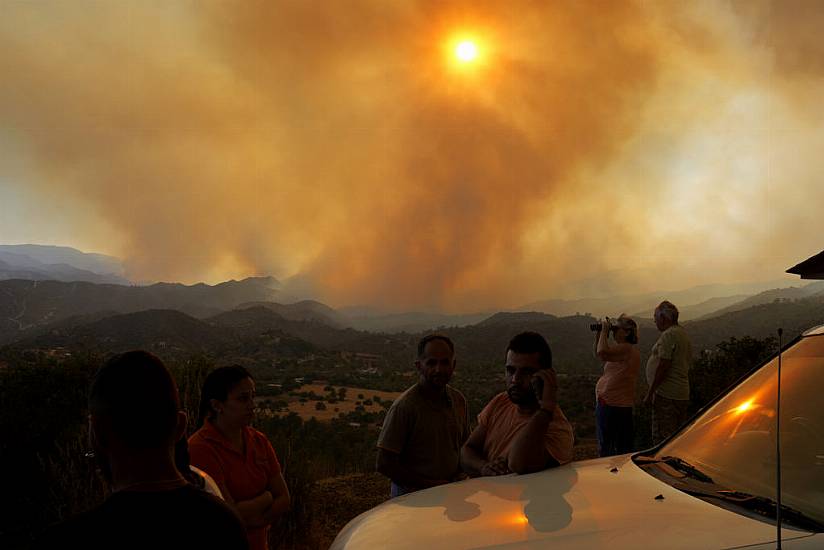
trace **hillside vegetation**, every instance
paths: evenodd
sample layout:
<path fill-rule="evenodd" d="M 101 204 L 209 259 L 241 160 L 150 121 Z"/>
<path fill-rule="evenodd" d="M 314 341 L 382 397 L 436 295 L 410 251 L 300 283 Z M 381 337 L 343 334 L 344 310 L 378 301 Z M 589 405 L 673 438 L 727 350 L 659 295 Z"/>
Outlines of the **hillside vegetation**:
<path fill-rule="evenodd" d="M 183 402 L 193 416 L 204 375 L 218 364 L 243 363 L 255 374 L 261 399 L 258 425 L 268 436 L 282 459 L 295 506 L 273 533 L 273 543 L 283 548 L 313 548 L 326 543 L 348 519 L 386 497 L 385 484 L 373 471 L 375 442 L 390 397 L 415 382 L 413 363 L 417 341 L 423 333 L 382 334 L 355 330 L 324 321 L 329 312 L 312 302 L 290 311 L 258 303 L 200 318 L 174 309 L 145 309 L 125 313 L 85 306 L 83 313 L 48 322 L 50 311 L 65 311 L 77 300 L 61 285 L 4 280 L 0 285 L 31 293 L 39 326 L 16 333 L 19 337 L 0 348 L 0 397 L 4 411 L 0 424 L 2 430 L 3 486 L 7 492 L 0 518 L 4 548 L 25 547 L 45 525 L 94 505 L 105 493 L 92 463 L 86 460 L 85 393 L 90 376 L 108 354 L 140 347 L 154 352 L 170 365 L 179 383 Z M 549 339 L 559 377 L 559 402 L 576 430 L 576 457 L 585 458 L 594 454 L 594 388 L 601 366 L 591 353 L 593 338 L 588 326 L 595 319 L 587 314 L 562 317 L 532 312 L 500 312 L 470 326 L 441 328 L 455 340 L 458 366 L 453 382 L 467 397 L 473 418 L 493 395 L 503 390 L 503 354 L 510 336 L 524 330 L 537 330 Z M 709 318 L 684 323 L 695 347 L 692 406 L 696 410 L 776 350 L 775 329 L 782 327 L 787 341 L 811 326 L 824 323 L 824 297 L 813 295 L 793 300 L 779 299 Z M 649 412 L 639 405 L 635 411 L 637 449 L 649 444 Z M 659 334 L 650 319 L 639 319 L 642 362 Z M 352 490 L 334 503 L 322 502 L 320 496 L 345 486 Z M 50 291 L 60 307 L 47 306 Z M 90 287 L 76 285 L 82 295 Z M 639 379 L 639 397 L 646 387 Z M 100 299 L 95 307 L 112 304 Z"/>

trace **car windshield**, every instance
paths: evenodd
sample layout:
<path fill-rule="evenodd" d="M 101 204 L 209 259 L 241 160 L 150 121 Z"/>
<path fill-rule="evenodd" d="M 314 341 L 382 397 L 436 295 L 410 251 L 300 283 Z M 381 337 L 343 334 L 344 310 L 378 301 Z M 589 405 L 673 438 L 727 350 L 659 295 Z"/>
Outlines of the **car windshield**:
<path fill-rule="evenodd" d="M 695 420 L 681 433 L 656 453 L 656 458 L 676 457 L 711 479 L 716 484 L 756 496 L 775 499 L 776 489 L 776 397 L 778 360 L 775 358 L 744 381 Z M 791 508 L 818 522 L 824 522 L 824 402 L 824 336 L 807 336 L 782 354 L 781 385 L 781 440 L 782 504 Z"/>

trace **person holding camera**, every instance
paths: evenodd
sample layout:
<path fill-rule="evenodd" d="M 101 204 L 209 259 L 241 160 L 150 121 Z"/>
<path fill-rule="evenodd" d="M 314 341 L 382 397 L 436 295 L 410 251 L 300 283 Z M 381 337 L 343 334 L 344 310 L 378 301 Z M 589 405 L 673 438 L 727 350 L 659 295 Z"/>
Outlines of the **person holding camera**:
<path fill-rule="evenodd" d="M 594 353 L 603 363 L 603 373 L 596 385 L 596 428 L 600 457 L 629 453 L 633 450 L 634 433 L 633 420 L 633 408 L 636 383 L 640 368 L 640 353 L 638 347 L 638 333 L 636 321 L 622 313 L 617 319 L 604 318 L 602 322 L 590 327 L 595 333 Z M 612 344 L 609 338 L 610 332 L 614 338 Z"/>

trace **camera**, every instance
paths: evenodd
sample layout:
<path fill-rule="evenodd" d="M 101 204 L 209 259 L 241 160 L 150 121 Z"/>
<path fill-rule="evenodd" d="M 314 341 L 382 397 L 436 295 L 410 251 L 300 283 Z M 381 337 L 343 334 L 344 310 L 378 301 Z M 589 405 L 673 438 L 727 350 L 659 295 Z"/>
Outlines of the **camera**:
<path fill-rule="evenodd" d="M 599 332 L 603 330 L 603 324 L 601 323 L 593 323 L 595 324 L 590 324 L 590 330 L 594 332 Z M 612 330 L 616 330 L 617 326 L 613 324 L 610 328 Z M 608 316 L 606 319 L 609 320 Z"/>

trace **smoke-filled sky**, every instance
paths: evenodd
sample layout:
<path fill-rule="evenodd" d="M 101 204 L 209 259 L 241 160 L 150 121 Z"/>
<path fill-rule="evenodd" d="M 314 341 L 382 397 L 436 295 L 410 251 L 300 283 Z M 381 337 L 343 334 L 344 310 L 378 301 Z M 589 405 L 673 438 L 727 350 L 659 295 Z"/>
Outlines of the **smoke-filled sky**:
<path fill-rule="evenodd" d="M 592 2 L 397 0 L 305 2 L 298 1 L 0 0 L 0 241 L 63 244 L 123 257 L 131 280 L 215 281 L 267 273 L 288 281 L 291 289 L 335 305 L 370 304 L 392 309 L 474 310 L 517 305 L 541 298 L 682 288 L 703 283 L 770 280 L 824 247 L 824 155 L 824 2 L 791 0 Z M 462 38 L 475 41 L 479 55 L 473 63 L 458 64 L 452 49 Z"/>

